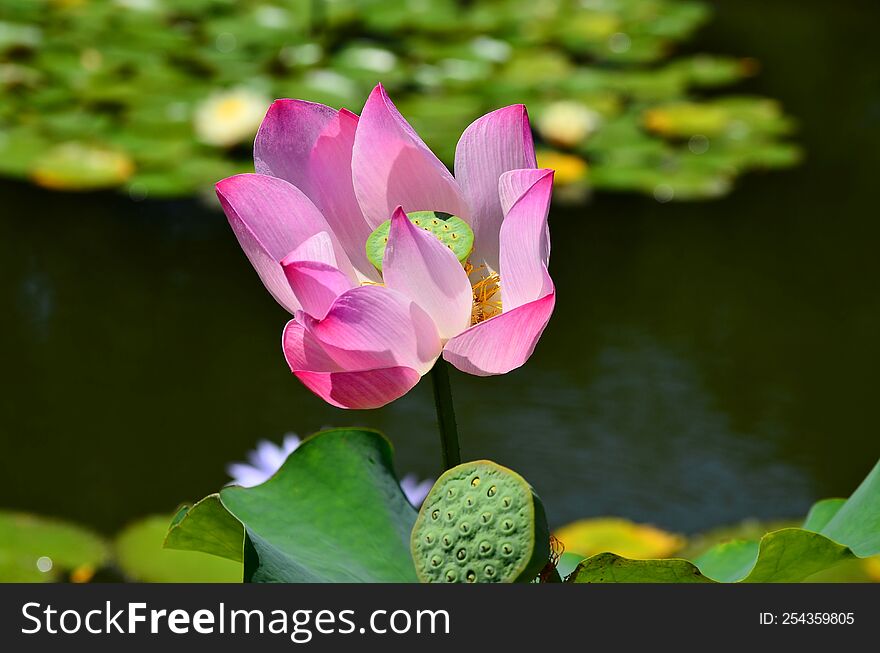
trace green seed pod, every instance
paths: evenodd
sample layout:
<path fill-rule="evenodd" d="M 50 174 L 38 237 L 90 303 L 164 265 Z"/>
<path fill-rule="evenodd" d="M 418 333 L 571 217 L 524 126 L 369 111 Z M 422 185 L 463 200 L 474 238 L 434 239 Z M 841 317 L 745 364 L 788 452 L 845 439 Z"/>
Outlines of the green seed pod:
<path fill-rule="evenodd" d="M 448 213 L 431 211 L 418 211 L 406 214 L 408 218 L 414 225 L 432 233 L 440 242 L 451 249 L 460 262 L 464 263 L 473 249 L 474 236 L 473 232 L 467 223 L 458 217 Z M 366 243 L 366 251 L 368 259 L 378 270 L 382 271 L 382 264 L 389 234 L 391 221 L 387 220 L 377 227 L 369 236 Z"/>
<path fill-rule="evenodd" d="M 490 461 L 483 460 L 462 464 L 447 471 L 439 478 L 423 503 L 411 535 L 411 552 L 419 579 L 424 582 L 531 582 L 550 559 L 549 530 L 541 501 L 527 482 L 513 471 Z"/>

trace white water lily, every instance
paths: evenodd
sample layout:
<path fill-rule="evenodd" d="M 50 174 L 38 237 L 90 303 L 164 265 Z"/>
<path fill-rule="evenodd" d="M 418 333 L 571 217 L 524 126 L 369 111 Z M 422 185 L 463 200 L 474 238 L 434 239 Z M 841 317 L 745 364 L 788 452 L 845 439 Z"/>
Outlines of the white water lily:
<path fill-rule="evenodd" d="M 302 440 L 294 433 L 289 433 L 284 436 L 281 444 L 277 444 L 268 440 L 260 440 L 256 448 L 248 453 L 246 462 L 240 462 L 232 463 L 227 466 L 227 472 L 232 479 L 229 484 L 238 485 L 244 487 L 253 487 L 266 481 L 280 468 L 290 454 L 297 449 Z M 410 473 L 401 478 L 400 485 L 402 490 L 409 501 L 414 507 L 418 508 L 424 500 L 434 483 L 434 479 L 427 479 L 420 481 L 415 474 Z"/>
<path fill-rule="evenodd" d="M 595 132 L 601 121 L 600 114 L 579 102 L 571 101 L 559 101 L 551 104 L 542 111 L 537 122 L 538 131 L 544 139 L 552 143 L 566 147 L 575 147 Z"/>
<path fill-rule="evenodd" d="M 272 101 L 265 95 L 246 88 L 236 88 L 211 95 L 197 107 L 194 117 L 194 126 L 198 139 L 209 145 L 226 147 L 247 141 L 253 138 L 266 112 L 266 106 Z"/>

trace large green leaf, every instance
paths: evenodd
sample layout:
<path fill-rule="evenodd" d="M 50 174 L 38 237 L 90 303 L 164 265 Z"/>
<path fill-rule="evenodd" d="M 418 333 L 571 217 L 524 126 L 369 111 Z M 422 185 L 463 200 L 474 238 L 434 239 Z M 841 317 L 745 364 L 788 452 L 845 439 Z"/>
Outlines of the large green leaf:
<path fill-rule="evenodd" d="M 766 534 L 759 542 L 749 541 L 726 542 L 715 546 L 694 562 L 707 577 L 723 582 L 800 582 L 851 557 L 851 552 L 845 547 L 817 533 L 797 528 L 786 528 Z"/>
<path fill-rule="evenodd" d="M 402 492 L 393 470 L 391 444 L 378 432 L 362 429 L 333 429 L 307 438 L 271 479 L 254 488 L 229 487 L 199 503 L 174 517 L 165 546 L 203 551 L 234 559 L 244 549 L 244 578 L 251 582 L 415 582 L 416 576 L 409 549 L 409 538 L 417 514 Z"/>
<path fill-rule="evenodd" d="M 880 553 L 880 462 L 878 462 L 866 478 L 851 496 L 837 511 L 820 532 L 834 541 L 847 545 L 858 557 L 867 557 Z"/>
<path fill-rule="evenodd" d="M 108 548 L 102 538 L 86 529 L 63 521 L 45 518 L 23 513 L 0 511 L 0 582 L 42 582 L 60 580 L 69 572 L 71 580 L 86 581 L 100 567 L 106 563 L 108 558 Z"/>
<path fill-rule="evenodd" d="M 244 530 L 242 524 L 237 520 L 223 507 L 218 494 L 212 494 L 190 507 L 182 507 L 173 519 L 164 542 L 165 548 L 183 550 L 200 551 L 239 562 L 243 561 L 243 546 Z"/>
<path fill-rule="evenodd" d="M 726 582 L 738 581 L 747 576 L 755 564 L 760 548 L 759 542 L 750 540 L 732 540 L 717 544 L 693 561 L 697 567 L 707 576 L 715 580 Z"/>
<path fill-rule="evenodd" d="M 188 551 L 164 549 L 162 545 L 168 525 L 168 515 L 157 515 L 144 518 L 130 525 L 117 536 L 115 543 L 117 563 L 124 575 L 133 581 L 166 583 L 175 582 L 240 582 L 242 578 L 242 567 L 241 563 L 194 551 Z"/>
<path fill-rule="evenodd" d="M 838 498 L 831 498 L 818 501 L 811 508 L 802 526 L 805 530 L 816 532 L 820 532 L 826 526 L 847 500 Z"/>
<path fill-rule="evenodd" d="M 712 581 L 704 576 L 696 566 L 689 562 L 681 559 L 630 560 L 611 553 L 600 553 L 581 562 L 572 574 L 568 577 L 567 582 L 576 583 L 706 583 Z"/>

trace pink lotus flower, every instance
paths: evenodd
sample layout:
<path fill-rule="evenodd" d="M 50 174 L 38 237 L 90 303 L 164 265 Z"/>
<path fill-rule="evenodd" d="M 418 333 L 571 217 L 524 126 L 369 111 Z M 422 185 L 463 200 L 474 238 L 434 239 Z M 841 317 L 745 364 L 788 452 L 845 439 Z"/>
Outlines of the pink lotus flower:
<path fill-rule="evenodd" d="M 255 140 L 255 174 L 236 175 L 217 183 L 218 196 L 239 242 L 271 295 L 295 317 L 286 325 L 282 340 L 285 357 L 293 373 L 312 391 L 336 407 L 362 409 L 380 407 L 408 392 L 441 356 L 463 372 L 482 376 L 506 373 L 522 365 L 532 353 L 553 311 L 556 293 L 548 271 L 550 244 L 547 222 L 554 171 L 537 168 L 527 113 L 522 105 L 508 106 L 483 116 L 467 127 L 456 146 L 454 178 L 405 120 L 379 84 L 370 94 L 361 115 L 299 100 L 277 100 L 268 111 Z M 415 225 L 406 215 L 419 211 L 441 212 L 462 218 L 474 233 L 473 249 L 464 264 L 436 235 Z M 381 273 L 367 256 L 366 241 L 390 217 Z"/>

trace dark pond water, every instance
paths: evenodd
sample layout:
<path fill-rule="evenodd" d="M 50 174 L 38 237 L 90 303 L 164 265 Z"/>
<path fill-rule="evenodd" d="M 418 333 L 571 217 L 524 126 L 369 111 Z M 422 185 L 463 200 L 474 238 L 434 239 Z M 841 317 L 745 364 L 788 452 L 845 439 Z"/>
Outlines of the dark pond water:
<path fill-rule="evenodd" d="M 880 110 L 876 3 L 728 2 L 718 3 L 718 15 L 692 49 L 756 56 L 765 69 L 746 89 L 778 97 L 801 122 L 800 138 L 810 157 L 792 172 L 748 176 L 728 199 L 716 203 L 661 205 L 646 198 L 601 196 L 586 208 L 553 210 L 553 272 L 559 291 L 558 309 L 532 361 L 522 370 L 493 380 L 453 375 L 465 457 L 491 457 L 522 472 L 543 495 L 553 524 L 585 516 L 616 514 L 690 532 L 747 517 L 797 516 L 816 498 L 850 492 L 880 454 L 877 366 L 880 361 L 880 224 L 876 207 Z M 289 375 L 277 345 L 286 314 L 266 294 L 235 243 L 222 215 L 193 203 L 137 203 L 112 195 L 63 196 L 5 182 L 0 187 L 0 264 L 2 393 L 0 397 L 0 506 L 69 517 L 110 532 L 138 515 L 173 510 L 180 501 L 199 498 L 225 483 L 224 464 L 241 456 L 260 438 L 279 438 L 288 430 L 305 434 L 324 425 L 366 424 L 383 429 L 396 444 L 399 470 L 436 474 L 438 457 L 429 383 L 383 410 L 363 414 L 335 410 L 312 396 Z"/>

